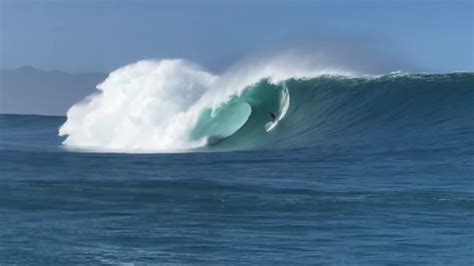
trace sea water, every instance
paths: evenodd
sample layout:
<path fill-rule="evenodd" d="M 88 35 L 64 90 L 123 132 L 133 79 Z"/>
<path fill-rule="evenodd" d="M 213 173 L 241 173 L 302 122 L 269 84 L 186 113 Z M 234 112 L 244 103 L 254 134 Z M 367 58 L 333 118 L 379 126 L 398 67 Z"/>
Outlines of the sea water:
<path fill-rule="evenodd" d="M 149 126 L 163 118 L 149 117 L 136 123 L 140 130 L 149 129 L 143 136 L 123 136 L 131 132 L 111 130 L 133 128 L 133 123 L 121 117 L 109 118 L 102 113 L 99 99 L 83 103 L 97 106 L 78 107 L 65 117 L 22 115 L 0 115 L 0 264 L 66 265 L 71 264 L 185 264 L 264 265 L 268 264 L 407 265 L 473 265 L 474 239 L 474 73 L 443 74 L 392 75 L 377 77 L 320 76 L 311 78 L 290 78 L 278 81 L 263 79 L 215 106 L 201 104 L 201 110 L 185 129 L 187 138 L 179 141 L 180 134 L 166 137 L 167 145 L 146 144 L 159 139 L 166 130 Z M 268 112 L 280 109 L 280 96 L 286 89 L 291 99 L 286 114 L 272 131 L 266 132 L 264 126 L 270 119 Z M 239 126 L 229 127 L 233 120 L 220 118 L 229 109 L 244 102 L 252 106 L 233 110 L 246 110 Z M 167 128 L 178 129 L 171 121 Z"/>

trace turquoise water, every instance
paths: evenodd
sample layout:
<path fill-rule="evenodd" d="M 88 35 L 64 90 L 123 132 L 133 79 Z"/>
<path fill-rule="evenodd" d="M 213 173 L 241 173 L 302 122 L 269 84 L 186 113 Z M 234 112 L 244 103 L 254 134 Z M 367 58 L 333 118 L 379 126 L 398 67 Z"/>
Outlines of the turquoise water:
<path fill-rule="evenodd" d="M 330 77 L 301 80 L 291 79 L 278 86 L 263 80 L 224 107 L 218 115 L 204 112 L 193 134 L 214 137 L 207 147 L 192 151 L 167 154 L 133 154 L 74 151 L 61 146 L 63 139 L 57 136 L 58 128 L 66 121 L 64 117 L 0 115 L 0 214 L 0 264 L 38 264 L 42 265 L 147 263 L 158 264 L 334 264 L 338 265 L 397 264 L 472 265 L 474 241 L 474 73 L 386 76 L 375 79 Z M 263 125 L 269 121 L 268 111 L 280 108 L 281 91 L 286 89 L 290 96 L 288 112 L 274 130 L 266 133 Z"/>

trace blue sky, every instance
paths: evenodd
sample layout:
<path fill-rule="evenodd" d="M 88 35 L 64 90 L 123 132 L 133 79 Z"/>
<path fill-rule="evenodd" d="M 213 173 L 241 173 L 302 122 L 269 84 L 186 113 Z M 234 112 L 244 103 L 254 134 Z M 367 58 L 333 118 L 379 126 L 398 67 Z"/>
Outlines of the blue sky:
<path fill-rule="evenodd" d="M 113 1 L 109 0 L 61 1 L 18 1 L 0 0 L 1 5 L 0 44 L 0 67 L 11 68 L 28 65 L 44 69 L 54 69 L 72 72 L 109 71 L 121 66 L 141 59 L 156 58 L 185 58 L 213 69 L 220 69 L 248 55 L 297 47 L 334 46 L 361 54 L 355 59 L 363 61 L 365 57 L 383 57 L 386 62 L 398 61 L 390 67 L 394 70 L 414 69 L 421 71 L 445 72 L 452 71 L 474 71 L 473 55 L 474 39 L 474 1 L 295 1 L 291 2 L 277 1 L 220 1 Z"/>

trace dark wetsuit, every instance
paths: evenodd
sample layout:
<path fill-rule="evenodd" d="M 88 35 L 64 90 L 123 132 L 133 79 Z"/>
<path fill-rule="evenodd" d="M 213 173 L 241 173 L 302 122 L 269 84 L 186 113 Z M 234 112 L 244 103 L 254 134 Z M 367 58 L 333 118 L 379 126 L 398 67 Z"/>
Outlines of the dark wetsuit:
<path fill-rule="evenodd" d="M 274 122 L 276 118 L 276 117 L 275 113 L 271 112 L 269 112 L 269 113 L 272 118 L 272 122 Z"/>

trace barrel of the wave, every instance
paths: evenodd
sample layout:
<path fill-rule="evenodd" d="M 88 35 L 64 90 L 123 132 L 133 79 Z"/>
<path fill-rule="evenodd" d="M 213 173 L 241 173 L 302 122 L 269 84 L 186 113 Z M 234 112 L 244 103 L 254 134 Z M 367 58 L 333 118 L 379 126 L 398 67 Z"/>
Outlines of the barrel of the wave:
<path fill-rule="evenodd" d="M 191 140 L 199 140 L 204 139 L 208 145 L 213 145 L 224 139 L 229 137 L 241 128 L 246 123 L 252 112 L 252 109 L 250 105 L 236 97 L 213 111 L 211 107 L 204 110 L 190 136 Z"/>
<path fill-rule="evenodd" d="M 208 148 L 213 149 L 235 150 L 261 147 L 270 141 L 274 137 L 268 131 L 275 128 L 278 124 L 285 116 L 289 108 L 290 100 L 288 89 L 281 83 L 274 84 L 267 80 L 261 80 L 260 82 L 246 88 L 240 96 L 235 95 L 215 109 L 209 108 L 203 111 L 190 136 L 191 140 L 196 140 L 205 139 Z M 273 109 L 278 115 L 272 123 L 268 114 Z"/>

